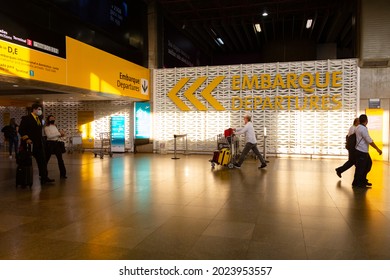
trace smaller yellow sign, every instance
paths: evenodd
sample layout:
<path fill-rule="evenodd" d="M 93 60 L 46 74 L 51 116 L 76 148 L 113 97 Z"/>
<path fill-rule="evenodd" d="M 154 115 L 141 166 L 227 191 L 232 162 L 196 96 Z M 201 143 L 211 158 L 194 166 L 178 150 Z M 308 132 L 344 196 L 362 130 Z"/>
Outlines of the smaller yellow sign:
<path fill-rule="evenodd" d="M 384 112 L 383 109 L 366 109 L 366 114 L 368 118 L 368 122 L 367 126 L 369 131 L 370 136 L 378 147 L 379 149 L 383 150 L 383 116 Z M 370 155 L 373 161 L 374 160 L 378 160 L 382 161 L 383 159 L 383 154 L 379 155 L 377 151 L 371 147 L 369 150 Z"/>
<path fill-rule="evenodd" d="M 0 75 L 16 76 L 22 78 L 30 79 L 59 84 L 66 84 L 66 60 L 62 58 L 38 51 L 25 47 L 1 40 L 0 41 Z"/>

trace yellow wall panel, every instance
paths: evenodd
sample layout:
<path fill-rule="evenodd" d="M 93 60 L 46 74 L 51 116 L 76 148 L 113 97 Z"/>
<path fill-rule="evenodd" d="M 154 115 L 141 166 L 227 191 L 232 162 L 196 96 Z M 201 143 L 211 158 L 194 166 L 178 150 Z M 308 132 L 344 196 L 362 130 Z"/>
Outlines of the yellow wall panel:
<path fill-rule="evenodd" d="M 82 139 L 82 147 L 85 148 L 94 148 L 94 128 L 93 124 L 94 120 L 94 111 L 79 111 L 78 114 L 78 120 L 77 118 L 78 124 L 78 129 L 81 133 Z"/>
<path fill-rule="evenodd" d="M 383 150 L 383 116 L 384 112 L 383 109 L 366 109 L 366 114 L 368 118 L 368 122 L 367 126 L 369 131 L 370 136 L 378 147 L 382 150 Z M 379 155 L 377 151 L 375 149 L 371 148 L 370 147 L 369 152 L 372 159 L 373 160 L 383 160 L 383 154 Z"/>
<path fill-rule="evenodd" d="M 131 97 L 146 100 L 150 100 L 149 89 L 149 69 L 137 65 L 73 39 L 67 37 L 66 40 L 67 49 L 68 85 L 71 86 L 95 91 L 105 93 Z"/>

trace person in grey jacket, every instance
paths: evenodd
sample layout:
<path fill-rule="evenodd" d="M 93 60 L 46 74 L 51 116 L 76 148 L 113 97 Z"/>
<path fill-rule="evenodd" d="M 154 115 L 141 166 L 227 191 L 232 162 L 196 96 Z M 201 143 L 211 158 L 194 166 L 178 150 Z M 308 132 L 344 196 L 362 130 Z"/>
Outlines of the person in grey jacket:
<path fill-rule="evenodd" d="M 262 164 L 258 167 L 260 168 L 264 168 L 267 166 L 266 162 L 263 157 L 260 153 L 257 147 L 257 142 L 255 133 L 253 125 L 251 121 L 251 116 L 246 114 L 244 117 L 244 120 L 245 126 L 241 128 L 234 129 L 234 133 L 238 135 L 239 134 L 245 134 L 246 142 L 243 150 L 240 156 L 238 161 L 234 163 L 234 167 L 236 168 L 240 168 L 246 156 L 249 152 L 251 149 L 259 159 L 261 163 Z"/>

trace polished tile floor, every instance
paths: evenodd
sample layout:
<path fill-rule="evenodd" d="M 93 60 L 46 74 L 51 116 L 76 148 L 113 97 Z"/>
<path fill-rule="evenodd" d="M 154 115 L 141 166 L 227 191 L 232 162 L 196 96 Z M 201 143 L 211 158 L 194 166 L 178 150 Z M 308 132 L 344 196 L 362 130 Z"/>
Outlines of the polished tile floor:
<path fill-rule="evenodd" d="M 372 190 L 353 189 L 351 185 L 354 167 L 345 173 L 340 180 L 333 169 L 344 162 L 339 159 L 293 159 L 271 158 L 268 167 L 258 171 L 256 162 L 251 159 L 246 160 L 241 169 L 229 169 L 218 166 L 212 171 L 206 155 L 179 155 L 180 159 L 172 160 L 172 155 L 144 154 L 116 154 L 111 158 L 100 159 L 87 152 L 64 155 L 69 179 L 60 180 L 55 157 L 49 164 L 49 176 L 57 180 L 54 184 L 41 186 L 36 175 L 32 190 L 15 188 L 15 160 L 10 160 L 5 152 L 0 154 L 0 259 L 26 260 L 31 259 L 45 260 L 50 259 L 60 260 L 101 259 L 105 260 L 140 259 L 242 259 L 294 260 L 390 259 L 390 171 L 388 163 L 375 162 L 369 177 L 373 184 Z"/>

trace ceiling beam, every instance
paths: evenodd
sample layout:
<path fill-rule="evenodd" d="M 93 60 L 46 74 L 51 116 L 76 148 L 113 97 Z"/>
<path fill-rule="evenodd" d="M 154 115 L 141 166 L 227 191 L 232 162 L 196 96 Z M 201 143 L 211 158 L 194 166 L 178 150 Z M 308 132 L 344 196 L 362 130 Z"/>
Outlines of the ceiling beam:
<path fill-rule="evenodd" d="M 233 32 L 230 27 L 230 25 L 228 25 L 224 20 L 222 23 L 222 26 L 226 33 L 229 37 L 234 46 L 234 47 L 237 52 L 240 48 L 236 39 L 234 36 Z"/>
<path fill-rule="evenodd" d="M 211 42 L 211 38 L 206 33 L 203 26 L 195 25 L 193 25 L 193 30 L 199 35 L 195 37 L 201 38 L 203 44 L 207 44 L 210 48 L 212 51 L 216 50 L 217 46 L 213 43 L 215 42 Z"/>
<path fill-rule="evenodd" d="M 225 30 L 221 25 L 223 23 L 219 24 L 218 24 L 214 21 L 212 21 L 212 27 L 218 34 L 224 42 L 229 51 L 233 51 L 235 49 L 234 44 L 234 40 Z"/>
<path fill-rule="evenodd" d="M 234 22 L 233 24 L 233 28 L 236 34 L 236 35 L 238 38 L 241 45 L 240 47 L 241 47 L 239 51 L 243 51 L 242 50 L 246 51 L 248 50 L 247 45 L 247 44 L 244 39 L 242 35 L 241 29 L 240 31 L 239 29 L 240 25 L 238 23 Z"/>
<path fill-rule="evenodd" d="M 253 40 L 253 36 L 251 36 L 249 32 L 251 31 L 249 30 L 253 30 L 247 26 L 249 25 L 247 24 L 243 21 L 245 20 L 241 20 L 241 24 L 247 38 L 248 43 L 249 41 L 250 49 L 252 50 L 256 49 L 254 47 Z M 250 25 L 251 25 L 252 28 L 253 26 L 253 21 Z"/>

